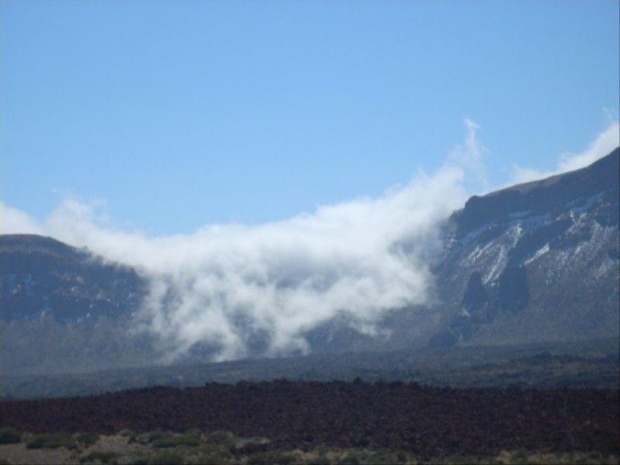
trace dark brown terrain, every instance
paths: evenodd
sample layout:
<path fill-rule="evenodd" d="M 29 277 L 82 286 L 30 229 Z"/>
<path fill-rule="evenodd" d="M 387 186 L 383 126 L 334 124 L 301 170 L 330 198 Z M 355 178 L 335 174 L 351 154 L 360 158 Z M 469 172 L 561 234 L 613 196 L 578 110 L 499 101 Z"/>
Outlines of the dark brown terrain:
<path fill-rule="evenodd" d="M 260 447 L 279 449 L 309 449 L 318 445 L 411 451 L 422 457 L 445 456 L 465 451 L 472 456 L 490 456 L 504 450 L 517 450 L 567 452 L 599 452 L 605 454 L 618 454 L 620 441 L 620 393 L 616 390 L 585 389 L 581 390 L 461 389 L 425 387 L 413 383 L 315 382 L 278 381 L 257 383 L 243 382 L 233 385 L 210 383 L 202 387 L 180 389 L 161 387 L 112 393 L 92 397 L 0 402 L 0 424 L 34 432 L 84 432 L 110 434 L 126 429 L 142 432 L 155 430 L 182 431 L 195 428 L 205 431 L 227 430 L 239 435 L 269 437 L 273 442 Z"/>

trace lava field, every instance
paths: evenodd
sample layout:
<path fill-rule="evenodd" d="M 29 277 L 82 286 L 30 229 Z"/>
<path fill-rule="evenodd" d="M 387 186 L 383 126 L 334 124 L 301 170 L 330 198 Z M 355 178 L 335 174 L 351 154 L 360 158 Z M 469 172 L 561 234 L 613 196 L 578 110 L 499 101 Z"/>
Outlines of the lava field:
<path fill-rule="evenodd" d="M 310 448 L 318 445 L 413 451 L 421 456 L 434 457 L 466 452 L 471 455 L 486 456 L 505 450 L 552 451 L 556 452 L 593 451 L 618 455 L 620 444 L 620 392 L 616 390 L 459 389 L 426 387 L 414 383 L 314 382 L 297 382 L 277 380 L 272 382 L 225 384 L 210 383 L 200 387 L 180 389 L 164 387 L 125 391 L 89 397 L 0 402 L 0 425 L 35 432 L 73 432 L 112 433 L 127 429 L 139 432 L 158 430 L 183 431 L 194 428 L 204 431 L 226 430 L 245 437 L 259 436 L 271 439 L 270 447 L 275 449 Z"/>

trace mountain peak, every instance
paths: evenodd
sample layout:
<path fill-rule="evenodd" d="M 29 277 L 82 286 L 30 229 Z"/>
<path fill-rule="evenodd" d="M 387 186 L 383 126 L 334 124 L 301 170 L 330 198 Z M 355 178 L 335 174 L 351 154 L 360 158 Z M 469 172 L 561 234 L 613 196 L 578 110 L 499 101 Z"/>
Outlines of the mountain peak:
<path fill-rule="evenodd" d="M 466 203 L 464 208 L 454 214 L 453 219 L 459 226 L 462 234 L 466 234 L 491 222 L 505 222 L 520 216 L 542 214 L 563 207 L 568 203 L 587 199 L 595 195 L 601 194 L 611 202 L 618 197 L 618 184 L 620 165 L 620 147 L 611 153 L 595 162 L 587 167 L 574 171 L 553 176 L 540 180 L 513 186 L 481 196 L 473 196 Z"/>

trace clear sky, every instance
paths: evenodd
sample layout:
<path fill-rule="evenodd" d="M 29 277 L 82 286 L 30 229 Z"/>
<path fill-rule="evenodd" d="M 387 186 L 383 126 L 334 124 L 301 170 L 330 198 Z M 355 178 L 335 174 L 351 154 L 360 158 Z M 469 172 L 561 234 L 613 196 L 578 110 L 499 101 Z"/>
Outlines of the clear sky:
<path fill-rule="evenodd" d="M 85 201 L 105 200 L 107 213 L 120 225 L 154 234 L 189 232 L 206 224 L 234 222 L 253 224 L 276 220 L 356 197 L 377 196 L 394 184 L 406 183 L 420 168 L 433 173 L 467 132 L 463 122 L 467 117 L 479 124 L 478 139 L 489 149 L 484 158 L 491 186 L 508 182 L 514 165 L 550 170 L 561 153 L 581 151 L 617 117 L 619 102 L 619 1 L 582 1 L 354 1 L 45 1 L 1 0 L 1 201 L 41 220 L 69 194 Z"/>

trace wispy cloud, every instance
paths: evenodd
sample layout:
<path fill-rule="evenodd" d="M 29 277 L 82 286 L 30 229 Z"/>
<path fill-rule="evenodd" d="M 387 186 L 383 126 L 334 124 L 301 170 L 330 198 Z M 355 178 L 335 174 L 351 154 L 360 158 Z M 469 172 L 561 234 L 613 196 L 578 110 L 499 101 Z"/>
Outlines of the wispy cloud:
<path fill-rule="evenodd" d="M 591 142 L 585 150 L 579 153 L 570 153 L 564 154 L 558 157 L 556 168 L 550 171 L 541 171 L 534 168 L 520 167 L 515 165 L 513 168 L 513 178 L 511 184 L 527 182 L 586 167 L 597 160 L 607 155 L 620 145 L 620 125 L 618 120 L 613 120 L 605 130 L 598 134 L 596 138 Z"/>
<path fill-rule="evenodd" d="M 477 133 L 480 128 L 479 125 L 469 118 L 465 118 L 464 122 L 467 132 L 464 143 L 455 147 L 448 157 L 449 161 L 463 168 L 470 176 L 472 183 L 480 183 L 485 186 L 488 184 L 487 172 L 484 161 L 484 157 L 489 151 L 478 138 Z"/>

